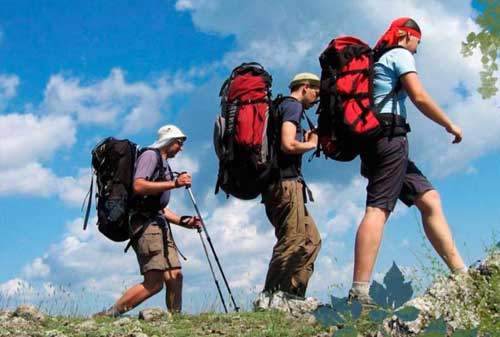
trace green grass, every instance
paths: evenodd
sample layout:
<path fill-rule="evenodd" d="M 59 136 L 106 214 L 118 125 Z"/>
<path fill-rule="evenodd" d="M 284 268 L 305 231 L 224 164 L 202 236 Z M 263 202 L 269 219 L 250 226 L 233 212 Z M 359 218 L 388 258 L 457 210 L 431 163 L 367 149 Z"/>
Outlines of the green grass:
<path fill-rule="evenodd" d="M 195 316 L 179 314 L 170 317 L 166 316 L 163 320 L 148 322 L 141 321 L 134 317 L 122 319 L 99 318 L 93 321 L 82 318 L 72 318 L 60 316 L 49 316 L 43 321 L 39 323 L 31 323 L 26 326 L 23 332 L 31 336 L 37 335 L 42 336 L 51 335 L 56 336 L 58 331 L 68 337 L 82 337 L 127 336 L 133 333 L 143 333 L 149 336 L 189 337 L 206 336 L 271 337 L 307 337 L 328 335 L 329 328 L 318 324 L 312 325 L 306 324 L 302 321 L 287 318 L 285 314 L 277 311 L 269 311 L 265 312 L 248 312 L 236 314 L 225 314 L 206 313 Z M 0 335 L 6 335 L 9 331 L 0 328 Z"/>

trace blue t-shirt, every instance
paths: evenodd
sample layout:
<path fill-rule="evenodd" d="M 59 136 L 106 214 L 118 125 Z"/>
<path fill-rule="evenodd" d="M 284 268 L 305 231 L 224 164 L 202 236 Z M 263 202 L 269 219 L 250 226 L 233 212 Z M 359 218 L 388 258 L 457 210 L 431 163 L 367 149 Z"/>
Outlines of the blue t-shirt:
<path fill-rule="evenodd" d="M 384 98 L 395 86 L 398 80 L 401 76 L 410 72 L 416 72 L 416 67 L 414 58 L 409 50 L 402 48 L 395 48 L 385 53 L 374 65 L 374 101 L 376 105 L 381 102 Z M 407 94 L 405 90 L 401 89 L 398 94 L 397 99 L 391 99 L 381 108 L 381 113 L 394 113 L 403 117 L 406 118 L 407 114 L 405 104 L 405 99 L 407 98 Z M 395 100 L 398 102 L 394 105 Z"/>
<path fill-rule="evenodd" d="M 295 99 L 290 97 L 285 99 L 279 106 L 279 112 L 283 123 L 287 121 L 293 123 L 296 127 L 295 139 L 298 141 L 303 141 L 303 130 L 301 125 L 301 121 L 304 111 L 302 104 Z M 288 178 L 300 175 L 302 154 L 286 154 L 280 148 L 278 155 L 278 165 L 282 172 L 282 178 Z"/>
<path fill-rule="evenodd" d="M 301 103 L 295 99 L 291 98 L 287 98 L 280 104 L 279 108 L 282 118 L 282 122 L 289 121 L 296 125 L 296 132 L 295 139 L 298 141 L 302 141 L 302 131 L 301 120 L 303 112 L 304 111 Z"/>

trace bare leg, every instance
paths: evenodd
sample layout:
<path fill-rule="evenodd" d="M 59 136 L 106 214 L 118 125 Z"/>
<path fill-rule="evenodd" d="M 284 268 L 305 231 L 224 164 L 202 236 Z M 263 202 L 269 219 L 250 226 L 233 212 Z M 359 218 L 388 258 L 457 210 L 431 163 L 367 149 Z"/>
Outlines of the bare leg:
<path fill-rule="evenodd" d="M 429 190 L 418 197 L 415 203 L 421 214 L 425 233 L 434 248 L 443 260 L 452 271 L 458 268 L 464 267 L 464 263 L 456 247 L 449 227 L 442 209 L 440 197 L 439 193 L 435 190 Z"/>
<path fill-rule="evenodd" d="M 119 312 L 123 313 L 130 310 L 134 308 L 148 298 L 159 292 L 163 288 L 162 275 L 162 271 L 152 270 L 145 273 L 143 282 L 134 286 L 126 291 L 124 295 L 116 302 L 116 306 Z"/>
<path fill-rule="evenodd" d="M 183 276 L 181 268 L 177 268 L 175 269 L 171 269 L 164 272 L 163 276 L 166 287 L 166 303 L 168 310 L 172 313 L 176 313 L 181 312 L 182 308 L 182 294 Z"/>
<path fill-rule="evenodd" d="M 365 214 L 361 222 L 357 232 L 355 246 L 355 252 L 354 273 L 353 280 L 356 282 L 369 282 L 378 253 L 382 238 L 384 227 L 390 213 L 383 209 L 367 206 L 365 212 Z"/>

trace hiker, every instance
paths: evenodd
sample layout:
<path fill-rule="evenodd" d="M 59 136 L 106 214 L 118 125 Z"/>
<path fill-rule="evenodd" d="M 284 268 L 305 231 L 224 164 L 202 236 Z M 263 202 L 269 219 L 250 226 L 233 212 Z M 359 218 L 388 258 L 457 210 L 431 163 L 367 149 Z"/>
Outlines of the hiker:
<path fill-rule="evenodd" d="M 455 245 L 441 205 L 440 195 L 413 162 L 409 159 L 408 144 L 406 133 L 394 135 L 389 132 L 369 143 L 361 149 L 361 174 L 368 179 L 366 206 L 365 213 L 357 231 L 355 246 L 355 255 L 353 283 L 348 296 L 349 301 L 356 299 L 365 307 L 375 307 L 375 303 L 369 295 L 369 283 L 381 241 L 384 226 L 395 205 L 398 198 L 408 206 L 415 205 L 420 211 L 425 232 L 432 245 L 453 273 L 460 273 L 468 271 Z M 462 139 L 462 130 L 454 124 L 426 92 L 420 81 L 416 70 L 414 56 L 421 39 L 421 31 L 416 22 L 409 18 L 400 18 L 393 21 L 386 33 L 381 37 L 374 48 L 375 54 L 382 55 L 374 65 L 374 98 L 377 105 L 400 82 L 401 88 L 397 96 L 390 100 L 381 108 L 380 112 L 394 121 L 401 120 L 405 122 L 407 115 L 405 100 L 407 96 L 424 115 L 441 126 L 454 137 L 453 143 L 459 143 Z"/>
<path fill-rule="evenodd" d="M 304 110 L 313 106 L 318 96 L 320 82 L 318 76 L 310 73 L 300 73 L 294 77 L 289 86 L 291 93 L 289 97 L 284 98 L 277 108 L 281 117 L 281 146 L 278 153 L 278 164 L 280 171 L 280 179 L 274 182 L 262 193 L 262 197 L 268 219 L 274 227 L 277 241 L 274 247 L 265 282 L 263 294 L 271 294 L 277 291 L 282 291 L 295 297 L 303 298 L 310 278 L 313 272 L 313 266 L 321 245 L 321 238 L 314 221 L 305 206 L 306 195 L 311 193 L 305 184 L 301 171 L 301 162 L 302 154 L 316 148 L 318 139 L 315 130 L 306 131 L 303 138 L 303 130 L 301 126 L 301 121 L 304 116 Z"/>
<path fill-rule="evenodd" d="M 178 250 L 174 241 L 169 224 L 173 223 L 189 229 L 198 229 L 202 225 L 198 216 L 179 216 L 167 208 L 170 197 L 170 190 L 191 186 L 192 181 L 191 174 L 183 173 L 174 178 L 174 174 L 170 168 L 167 160 L 175 157 L 182 149 L 183 144 L 187 137 L 175 125 L 165 125 L 158 130 L 157 139 L 149 148 L 140 155 L 135 164 L 133 187 L 134 194 L 139 200 L 133 207 L 130 223 L 132 230 L 143 229 L 138 239 L 132 241 L 132 246 L 137 256 L 141 273 L 144 277 L 144 281 L 128 289 L 125 293 L 117 302 L 97 315 L 116 317 L 134 308 L 148 298 L 161 291 L 164 283 L 166 287 L 166 305 L 170 312 L 180 312 L 182 307 L 182 282 L 183 278 Z M 157 170 L 158 158 L 157 150 L 160 154 L 164 170 L 164 176 Z M 159 202 L 160 206 L 151 211 L 147 210 L 148 206 Z"/>

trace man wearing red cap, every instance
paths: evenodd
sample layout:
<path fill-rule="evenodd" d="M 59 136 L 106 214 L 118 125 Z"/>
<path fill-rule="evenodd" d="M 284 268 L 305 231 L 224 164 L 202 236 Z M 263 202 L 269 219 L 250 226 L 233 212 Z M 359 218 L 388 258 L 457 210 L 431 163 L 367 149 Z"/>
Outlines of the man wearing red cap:
<path fill-rule="evenodd" d="M 365 213 L 357 232 L 355 247 L 355 256 L 353 284 L 349 292 L 349 301 L 356 299 L 365 307 L 375 307 L 375 303 L 369 294 L 369 283 L 382 238 L 384 226 L 398 199 L 402 200 L 407 206 L 415 205 L 420 211 L 425 232 L 432 245 L 453 273 L 458 274 L 468 271 L 453 241 L 452 235 L 443 212 L 439 194 L 408 156 L 408 144 L 406 135 L 384 136 L 364 147 L 361 153 L 361 172 L 368 180 L 366 206 Z M 406 120 L 405 100 L 408 95 L 418 109 L 427 117 L 436 123 L 444 127 L 447 132 L 454 136 L 453 144 L 462 141 L 462 130 L 454 124 L 425 91 L 417 74 L 414 57 L 422 36 L 420 29 L 416 22 L 409 18 L 399 18 L 393 22 L 387 31 L 379 40 L 375 48 L 374 81 L 374 104 L 379 104 L 398 85 L 401 89 L 380 109 L 380 113 Z"/>

